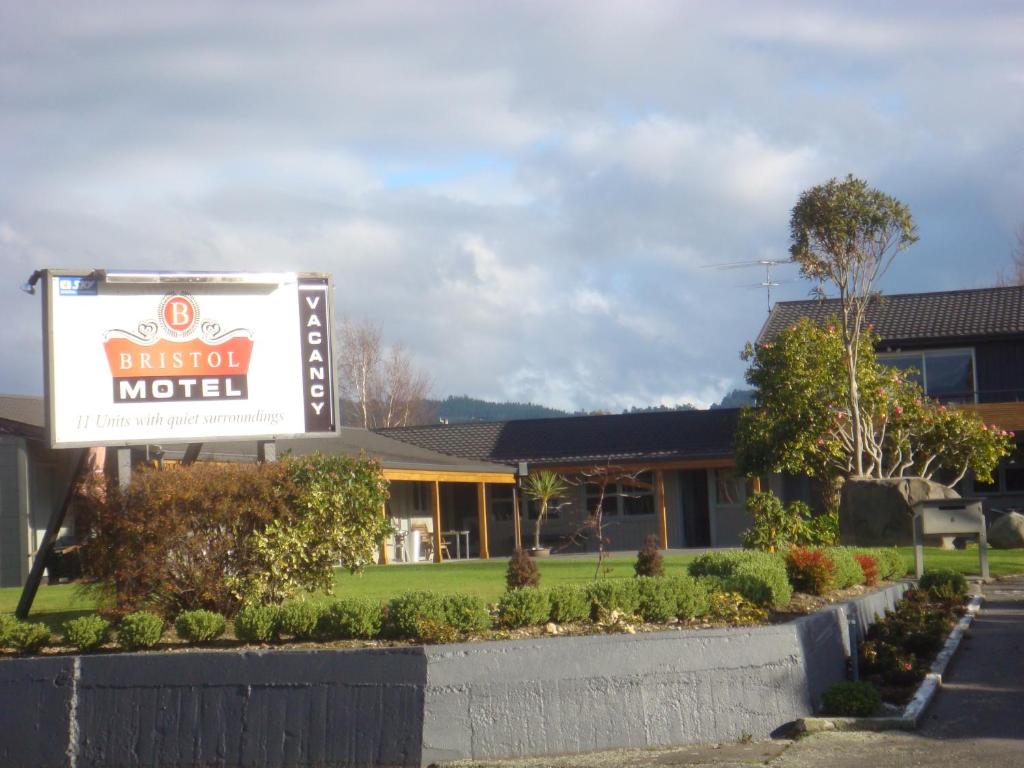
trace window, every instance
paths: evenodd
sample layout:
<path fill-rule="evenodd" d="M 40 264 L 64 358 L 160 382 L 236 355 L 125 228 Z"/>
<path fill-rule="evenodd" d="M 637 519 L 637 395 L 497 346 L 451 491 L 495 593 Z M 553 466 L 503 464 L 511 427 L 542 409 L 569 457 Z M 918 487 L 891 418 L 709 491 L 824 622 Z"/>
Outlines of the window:
<path fill-rule="evenodd" d="M 714 474 L 714 503 L 718 505 L 742 505 L 746 498 L 746 478 L 739 475 L 732 469 L 715 469 Z"/>
<path fill-rule="evenodd" d="M 927 395 L 945 402 L 955 403 L 976 402 L 975 362 L 972 349 L 953 349 L 951 350 L 927 350 L 915 352 L 881 353 L 877 356 L 880 363 L 909 373 L 909 378 L 921 385 Z"/>
<path fill-rule="evenodd" d="M 1018 443 L 1009 457 L 1003 460 L 993 472 L 993 483 L 982 483 L 977 478 L 973 478 L 973 492 L 982 494 L 999 493 L 1024 493 L 1024 444 Z"/>
<path fill-rule="evenodd" d="M 548 503 L 547 519 L 559 519 L 562 509 L 568 504 L 569 499 L 562 497 L 553 497 Z M 541 504 L 538 500 L 530 499 L 528 503 L 527 515 L 529 520 L 536 520 L 540 514 Z"/>
<path fill-rule="evenodd" d="M 655 512 L 653 473 L 645 472 L 633 477 L 626 477 L 616 480 L 611 480 L 606 484 L 602 507 L 604 515 L 615 516 L 653 516 Z M 587 515 L 592 514 L 596 511 L 598 502 L 601 498 L 601 484 L 586 484 L 586 493 Z"/>
<path fill-rule="evenodd" d="M 513 498 L 514 486 L 507 484 L 501 484 L 499 485 L 489 485 L 488 489 L 490 493 L 490 510 L 494 519 L 498 521 L 512 521 L 514 518 L 514 500 Z"/>
<path fill-rule="evenodd" d="M 414 482 L 412 489 L 412 506 L 414 511 L 424 512 L 430 510 L 431 501 L 428 484 L 421 482 Z"/>

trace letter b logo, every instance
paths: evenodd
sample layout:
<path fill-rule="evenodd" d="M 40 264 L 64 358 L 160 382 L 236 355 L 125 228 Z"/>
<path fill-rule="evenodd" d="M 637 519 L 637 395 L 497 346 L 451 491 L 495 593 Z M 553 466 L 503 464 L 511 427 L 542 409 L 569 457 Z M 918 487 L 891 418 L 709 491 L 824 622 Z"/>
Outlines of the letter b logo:
<path fill-rule="evenodd" d="M 176 335 L 184 334 L 193 326 L 197 318 L 197 309 L 194 301 L 191 296 L 177 294 L 166 296 L 161 305 L 161 319 L 165 327 L 169 331 Z"/>

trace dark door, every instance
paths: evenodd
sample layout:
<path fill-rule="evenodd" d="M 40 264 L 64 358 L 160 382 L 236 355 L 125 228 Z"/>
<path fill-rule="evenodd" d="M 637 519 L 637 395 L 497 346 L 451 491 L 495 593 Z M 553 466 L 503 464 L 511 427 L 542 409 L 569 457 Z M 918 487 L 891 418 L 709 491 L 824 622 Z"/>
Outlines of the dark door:
<path fill-rule="evenodd" d="M 711 547 L 707 470 L 688 470 L 680 473 L 683 498 L 682 511 L 683 519 L 684 547 Z"/>

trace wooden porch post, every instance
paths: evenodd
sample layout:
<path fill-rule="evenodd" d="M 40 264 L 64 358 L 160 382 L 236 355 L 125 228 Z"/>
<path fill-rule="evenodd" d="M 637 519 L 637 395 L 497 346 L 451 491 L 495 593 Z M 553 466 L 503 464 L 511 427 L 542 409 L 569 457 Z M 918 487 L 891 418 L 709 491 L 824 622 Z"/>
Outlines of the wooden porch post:
<path fill-rule="evenodd" d="M 441 508 L 439 486 L 439 482 L 435 481 L 431 483 L 431 496 L 433 515 L 433 540 L 434 562 L 439 564 L 442 560 L 442 555 L 441 551 L 442 545 L 441 526 L 442 528 L 441 515 Z"/>
<path fill-rule="evenodd" d="M 660 527 L 661 549 L 668 549 L 669 544 L 668 537 L 667 514 L 666 502 L 664 484 L 664 474 L 662 469 L 655 472 L 656 494 L 656 501 L 658 509 Z"/>
<path fill-rule="evenodd" d="M 521 525 L 520 516 L 519 493 L 518 487 L 513 486 L 513 502 L 514 524 L 514 551 L 521 549 Z"/>
<path fill-rule="evenodd" d="M 387 541 L 385 539 L 381 541 L 380 548 L 380 564 L 389 564 L 389 558 L 387 548 Z M 387 519 L 387 508 L 386 504 L 382 504 L 382 514 L 385 519 Z"/>
<path fill-rule="evenodd" d="M 481 482 L 477 484 L 477 502 L 479 537 L 479 555 L 480 559 L 489 559 L 489 539 L 487 513 L 486 498 L 486 484 Z"/>
<path fill-rule="evenodd" d="M 756 476 L 751 479 L 751 487 L 753 492 L 761 492 L 761 480 L 760 476 Z"/>

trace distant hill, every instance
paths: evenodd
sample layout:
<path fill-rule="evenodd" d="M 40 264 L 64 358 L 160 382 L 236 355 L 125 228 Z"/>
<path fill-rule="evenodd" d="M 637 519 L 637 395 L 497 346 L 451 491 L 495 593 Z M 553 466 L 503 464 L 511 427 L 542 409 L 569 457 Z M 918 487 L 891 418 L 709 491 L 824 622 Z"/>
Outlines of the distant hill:
<path fill-rule="evenodd" d="M 754 394 L 754 390 L 750 389 L 734 389 L 724 396 L 721 402 L 711 405 L 710 409 L 738 408 L 746 406 L 753 406 L 754 402 L 753 398 Z"/>
<path fill-rule="evenodd" d="M 449 423 L 457 423 L 475 421 L 500 421 L 570 416 L 568 412 L 532 403 L 508 402 L 493 402 L 463 395 L 461 396 L 450 396 L 442 400 L 429 401 L 430 409 L 437 414 L 438 420 Z"/>

